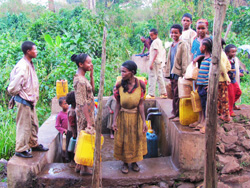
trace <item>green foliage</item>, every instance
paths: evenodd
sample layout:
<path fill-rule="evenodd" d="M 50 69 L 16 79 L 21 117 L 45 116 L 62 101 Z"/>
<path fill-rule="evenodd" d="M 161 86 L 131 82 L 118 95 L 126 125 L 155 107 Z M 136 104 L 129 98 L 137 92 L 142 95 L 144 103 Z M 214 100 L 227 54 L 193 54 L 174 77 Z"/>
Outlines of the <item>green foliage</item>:
<path fill-rule="evenodd" d="M 149 35 L 149 30 L 156 27 L 159 31 L 159 37 L 164 41 L 172 41 L 169 36 L 169 31 L 172 24 L 177 23 L 181 24 L 181 20 L 183 13 L 190 12 L 193 16 L 193 21 L 192 28 L 195 28 L 195 24 L 198 19 L 202 17 L 207 19 L 209 23 L 209 30 L 212 34 L 213 18 L 213 7 L 210 0 L 206 0 L 202 6 L 198 1 L 188 1 L 176 0 L 174 1 L 162 0 L 155 1 L 151 7 L 141 7 L 142 2 L 133 0 L 126 7 L 121 4 L 128 1 L 115 0 L 113 5 L 110 0 L 109 6 L 105 8 L 102 3 L 98 5 L 97 14 L 92 14 L 91 11 L 79 6 L 72 9 L 61 9 L 55 13 L 48 11 L 43 7 L 39 6 L 27 6 L 23 5 L 18 9 L 14 11 L 10 8 L 6 9 L 7 11 L 1 11 L 0 24 L 0 66 L 2 71 L 0 73 L 0 87 L 1 91 L 0 96 L 0 116 L 2 117 L 0 127 L 0 148 L 0 158 L 4 157 L 7 159 L 13 154 L 15 145 L 15 123 L 16 109 L 12 110 L 7 110 L 7 103 L 10 98 L 7 93 L 6 89 L 9 83 L 9 75 L 14 66 L 23 56 L 20 47 L 23 41 L 30 40 L 36 44 L 38 49 L 38 55 L 34 62 L 40 85 L 40 98 L 37 107 L 37 112 L 40 126 L 47 119 L 50 113 L 50 103 L 56 92 L 55 87 L 57 79 L 67 79 L 69 83 L 69 90 L 73 90 L 73 77 L 77 69 L 75 63 L 70 60 L 71 54 L 85 53 L 89 54 L 94 65 L 95 89 L 95 96 L 97 96 L 99 89 L 101 65 L 102 42 L 103 26 L 106 25 L 108 29 L 107 44 L 106 48 L 107 56 L 104 91 L 104 95 L 111 95 L 116 79 L 120 74 L 120 65 L 134 54 L 141 52 L 143 47 L 139 37 Z M 250 12 L 249 7 L 244 7 L 234 8 L 230 6 L 228 7 L 224 30 L 229 22 L 233 20 L 233 27 L 228 37 L 227 44 L 232 43 L 237 46 L 249 43 L 249 18 Z M 242 80 L 241 86 L 243 92 L 242 103 L 250 104 L 249 83 L 250 76 L 246 75 Z M 249 60 L 245 54 L 239 53 L 238 56 L 250 71 L 250 64 Z M 0 6 L 0 10 L 3 10 L 2 6 L 6 6 L 6 4 Z"/>

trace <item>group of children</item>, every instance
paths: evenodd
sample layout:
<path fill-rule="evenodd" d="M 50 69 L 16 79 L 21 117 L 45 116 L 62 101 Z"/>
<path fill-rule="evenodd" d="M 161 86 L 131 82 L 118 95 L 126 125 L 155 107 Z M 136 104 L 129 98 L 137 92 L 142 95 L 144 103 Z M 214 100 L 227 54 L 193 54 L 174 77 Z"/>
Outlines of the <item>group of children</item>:
<path fill-rule="evenodd" d="M 66 136 L 66 150 L 62 152 L 62 158 L 64 162 L 68 162 L 72 163 L 70 164 L 73 168 L 75 166 L 74 159 L 74 152 L 68 152 L 67 147 L 68 149 L 69 142 L 72 136 L 75 140 L 77 136 L 77 124 L 75 108 L 76 108 L 75 95 L 74 91 L 72 91 L 68 93 L 66 97 L 60 97 L 59 100 L 59 104 L 62 109 L 63 110 L 59 112 L 56 119 L 56 123 L 55 127 L 61 134 L 61 135 L 65 134 Z M 69 106 L 70 104 L 70 108 Z"/>
<path fill-rule="evenodd" d="M 198 78 L 195 82 L 201 102 L 202 110 L 199 115 L 199 120 L 196 122 L 189 125 L 191 127 L 200 130 L 201 134 L 205 132 L 205 124 L 206 106 L 212 50 L 213 42 L 212 37 L 208 35 L 208 22 L 204 19 L 198 20 L 196 24 L 196 32 L 191 29 L 192 16 L 187 13 L 182 16 L 182 26 L 178 24 L 171 25 L 170 34 L 173 40 L 168 53 L 164 59 L 164 57 L 162 41 L 158 37 L 158 31 L 155 29 L 151 29 L 149 33 L 150 38 L 140 38 L 145 44 L 143 51 L 148 47 L 150 65 L 148 94 L 146 98 L 150 99 L 155 98 L 155 87 L 156 81 L 158 82 L 160 95 L 161 98 L 167 98 L 167 95 L 164 77 L 170 80 L 173 99 L 172 106 L 172 116 L 169 118 L 175 121 L 179 121 L 179 107 L 178 80 L 180 77 L 184 77 L 187 67 L 191 62 L 198 65 L 199 71 Z M 222 49 L 220 69 L 218 96 L 218 113 L 221 120 L 228 122 L 235 116 L 234 110 L 240 110 L 234 103 L 241 97 L 241 91 L 239 85 L 239 64 L 236 55 L 237 50 L 236 46 L 230 44 L 225 47 L 225 53 Z M 58 114 L 56 122 L 56 129 L 62 134 L 66 134 L 66 140 L 67 146 L 71 137 L 76 138 L 77 136 L 76 114 L 75 109 L 76 105 L 74 92 L 70 92 L 67 96 L 59 99 L 59 104 L 62 108 L 62 111 Z M 108 100 L 106 107 L 108 108 L 110 114 L 107 127 L 110 129 L 110 137 L 114 138 L 112 127 L 113 118 L 116 102 L 115 98 L 112 95 Z M 69 152 L 65 151 L 63 154 L 63 158 L 65 161 L 74 163 L 74 152 Z M 222 39 L 222 48 L 225 43 Z M 71 105 L 70 109 L 68 105 Z"/>
<path fill-rule="evenodd" d="M 164 50 L 161 41 L 158 37 L 158 31 L 155 29 L 150 30 L 149 34 L 152 41 L 149 51 L 149 85 L 147 98 L 151 99 L 155 98 L 155 85 L 157 80 L 159 86 L 160 98 L 167 98 L 164 77 L 170 80 L 173 99 L 172 106 L 172 116 L 169 118 L 175 121 L 179 121 L 179 105 L 178 82 L 179 77 L 184 77 L 187 67 L 191 62 L 195 65 L 198 64 L 199 71 L 198 78 L 195 82 L 201 100 L 202 110 L 199 116 L 199 121 L 190 124 L 190 127 L 200 130 L 201 134 L 205 132 L 205 121 L 206 107 L 211 59 L 213 42 L 212 36 L 209 36 L 208 23 L 206 19 L 199 19 L 196 24 L 196 32 L 191 29 L 192 19 L 192 14 L 187 13 L 182 16 L 182 25 L 176 24 L 172 25 L 170 32 L 171 37 L 173 40 L 166 58 L 162 55 Z M 219 82 L 219 91 L 218 110 L 219 118 L 228 123 L 235 114 L 233 110 L 240 110 L 234 103 L 241 97 L 241 91 L 239 85 L 239 65 L 236 55 L 237 50 L 236 46 L 230 44 L 225 47 L 225 52 L 222 50 L 221 62 L 220 67 L 221 68 Z M 222 45 L 226 42 L 222 40 Z M 146 42 L 143 39 L 142 42 Z"/>

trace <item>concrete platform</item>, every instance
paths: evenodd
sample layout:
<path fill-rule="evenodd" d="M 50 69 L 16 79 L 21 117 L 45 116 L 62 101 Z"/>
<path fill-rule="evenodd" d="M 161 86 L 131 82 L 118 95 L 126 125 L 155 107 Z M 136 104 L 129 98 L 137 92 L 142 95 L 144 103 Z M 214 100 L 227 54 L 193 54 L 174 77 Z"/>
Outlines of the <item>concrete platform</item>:
<path fill-rule="evenodd" d="M 123 174 L 120 170 L 122 162 L 118 161 L 114 161 L 102 162 L 102 183 L 103 187 L 109 187 L 130 186 L 143 184 L 148 183 L 154 183 L 156 182 L 173 180 L 179 176 L 179 171 L 172 166 L 171 157 L 162 157 L 158 158 L 145 159 L 138 163 L 141 169 L 141 172 L 134 172 L 130 169 L 129 174 Z M 77 188 L 82 186 L 87 187 L 91 187 L 91 180 L 92 176 L 81 176 L 73 171 L 75 169 L 69 168 L 67 164 L 57 163 L 53 163 L 45 166 L 41 174 L 37 177 L 37 184 L 34 185 L 37 187 L 49 188 L 56 187 L 65 188 L 72 187 Z"/>
<path fill-rule="evenodd" d="M 38 133 L 39 143 L 44 145 L 44 146 L 49 148 L 49 151 L 45 152 L 32 152 L 33 158 L 26 159 L 14 156 L 8 161 L 7 166 L 7 170 L 8 186 L 9 188 L 16 187 L 27 187 L 28 185 L 32 185 L 32 180 L 38 173 L 42 171 L 42 170 L 46 164 L 56 162 L 60 162 L 61 158 L 61 150 L 60 137 L 57 130 L 55 128 L 56 115 L 54 114 L 48 118 L 40 128 Z"/>
<path fill-rule="evenodd" d="M 205 144 L 205 136 L 198 131 L 196 131 L 190 127 L 181 125 L 179 122 L 173 122 L 167 118 L 171 116 L 172 106 L 172 100 L 166 99 L 157 99 L 156 105 L 162 113 L 161 120 L 158 124 L 160 124 L 158 129 L 160 141 L 161 145 L 160 146 L 161 152 L 163 156 L 171 156 L 175 166 L 183 171 L 189 171 L 194 170 L 199 171 L 199 170 L 203 171 L 204 164 Z"/>

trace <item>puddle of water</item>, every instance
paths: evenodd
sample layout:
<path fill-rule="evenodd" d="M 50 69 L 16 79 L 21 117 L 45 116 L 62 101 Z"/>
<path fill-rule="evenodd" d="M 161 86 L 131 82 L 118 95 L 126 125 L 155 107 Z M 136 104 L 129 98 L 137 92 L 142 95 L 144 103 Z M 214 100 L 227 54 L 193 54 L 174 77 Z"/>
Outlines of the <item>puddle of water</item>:
<path fill-rule="evenodd" d="M 62 170 L 61 168 L 50 168 L 48 172 L 50 175 L 54 175 L 59 173 L 63 171 Z"/>

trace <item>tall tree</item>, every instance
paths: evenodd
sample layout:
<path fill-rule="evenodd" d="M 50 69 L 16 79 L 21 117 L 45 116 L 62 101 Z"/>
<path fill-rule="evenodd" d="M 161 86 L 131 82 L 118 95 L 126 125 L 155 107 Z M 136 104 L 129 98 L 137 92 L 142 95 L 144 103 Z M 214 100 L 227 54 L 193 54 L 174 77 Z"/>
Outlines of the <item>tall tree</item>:
<path fill-rule="evenodd" d="M 222 27 L 226 12 L 226 0 L 214 0 L 215 6 L 215 12 L 213 30 L 213 39 L 212 58 L 209 77 L 208 94 L 206 114 L 206 122 L 205 145 L 206 150 L 205 153 L 205 171 L 204 176 L 205 184 L 205 188 L 217 188 L 217 179 L 216 162 L 215 158 L 216 148 L 217 118 L 213 118 L 217 116 L 217 107 L 218 85 L 219 79 L 220 69 L 221 49 L 222 51 L 221 42 L 221 37 Z"/>
<path fill-rule="evenodd" d="M 55 12 L 55 7 L 54 0 L 48 0 L 48 4 L 49 8 L 50 11 Z"/>
<path fill-rule="evenodd" d="M 92 178 L 92 188 L 98 188 L 102 187 L 102 182 L 101 184 L 102 177 L 100 159 L 101 161 L 101 132 L 102 122 L 101 124 L 102 119 L 103 101 L 104 86 L 105 74 L 106 54 L 106 48 L 107 30 L 105 26 L 104 25 L 103 33 L 102 52 L 101 68 L 100 83 L 99 91 L 98 96 L 98 110 L 97 117 L 95 122 L 96 136 L 95 143 L 94 162 L 94 168 Z"/>
<path fill-rule="evenodd" d="M 89 9 L 94 11 L 95 13 L 96 4 L 96 0 L 88 0 L 88 7 Z"/>

